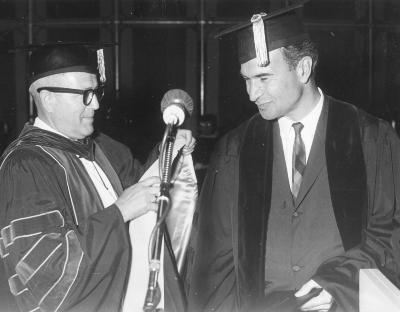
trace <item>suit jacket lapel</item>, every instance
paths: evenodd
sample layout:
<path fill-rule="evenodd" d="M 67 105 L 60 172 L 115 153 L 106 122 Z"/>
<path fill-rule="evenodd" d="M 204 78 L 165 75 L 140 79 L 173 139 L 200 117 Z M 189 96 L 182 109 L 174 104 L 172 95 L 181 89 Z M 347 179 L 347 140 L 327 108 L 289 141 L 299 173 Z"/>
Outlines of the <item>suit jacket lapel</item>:
<path fill-rule="evenodd" d="M 295 210 L 299 206 L 319 175 L 325 163 L 325 142 L 327 119 L 328 105 L 324 104 L 316 129 L 310 153 L 300 188 L 298 195 L 295 202 Z"/>

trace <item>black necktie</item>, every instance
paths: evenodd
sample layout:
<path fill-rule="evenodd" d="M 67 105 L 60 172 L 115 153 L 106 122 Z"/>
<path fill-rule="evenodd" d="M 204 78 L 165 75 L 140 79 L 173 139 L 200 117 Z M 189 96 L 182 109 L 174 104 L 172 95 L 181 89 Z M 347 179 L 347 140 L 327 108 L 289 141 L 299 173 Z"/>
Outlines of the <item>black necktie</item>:
<path fill-rule="evenodd" d="M 295 132 L 295 136 L 293 148 L 292 163 L 292 192 L 294 199 L 296 199 L 299 191 L 303 175 L 306 165 L 306 161 L 305 146 L 301 136 L 301 131 L 304 127 L 302 123 L 298 122 L 292 125 Z"/>

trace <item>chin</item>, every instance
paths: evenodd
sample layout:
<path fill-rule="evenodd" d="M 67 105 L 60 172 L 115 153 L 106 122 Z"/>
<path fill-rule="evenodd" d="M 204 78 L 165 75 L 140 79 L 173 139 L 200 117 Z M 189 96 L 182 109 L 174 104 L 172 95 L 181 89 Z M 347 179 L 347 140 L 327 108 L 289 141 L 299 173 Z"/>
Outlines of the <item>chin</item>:
<path fill-rule="evenodd" d="M 89 130 L 89 128 L 83 129 L 82 130 L 79 134 L 81 138 L 79 139 L 83 139 L 89 136 L 94 132 L 94 128 L 92 126 Z"/>
<path fill-rule="evenodd" d="M 272 120 L 277 118 L 278 117 L 274 115 L 276 114 L 271 114 L 264 111 L 260 111 L 260 114 L 263 119 L 268 120 Z"/>
<path fill-rule="evenodd" d="M 92 135 L 94 131 L 93 127 L 90 131 L 87 131 L 85 137 L 87 137 L 91 135 L 91 133 Z"/>
<path fill-rule="evenodd" d="M 92 121 L 91 123 L 84 125 L 83 129 L 81 129 L 85 132 L 87 132 L 92 133 L 94 130 L 94 126 Z"/>

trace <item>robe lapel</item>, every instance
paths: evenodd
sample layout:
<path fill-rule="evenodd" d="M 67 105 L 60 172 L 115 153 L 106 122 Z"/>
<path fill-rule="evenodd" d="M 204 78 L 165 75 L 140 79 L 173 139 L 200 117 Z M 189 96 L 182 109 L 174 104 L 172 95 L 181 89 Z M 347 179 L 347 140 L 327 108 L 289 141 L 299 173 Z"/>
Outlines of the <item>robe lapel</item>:
<path fill-rule="evenodd" d="M 361 139 L 360 127 L 357 109 L 351 105 L 337 101 L 327 96 L 324 103 L 328 106 L 328 119 L 326 133 L 326 156 L 329 184 L 332 203 L 336 219 L 345 250 L 348 250 L 361 242 L 361 235 L 363 219 L 367 210 L 367 194 L 366 171 Z"/>
<path fill-rule="evenodd" d="M 272 172 L 273 122 L 264 120 L 258 113 L 254 118 L 251 119 L 244 136 L 244 142 L 241 150 L 239 164 L 239 195 L 238 218 L 238 262 L 239 279 L 238 283 L 242 297 L 247 299 L 256 298 L 263 295 L 264 285 L 264 271 L 266 228 L 271 198 Z"/>
<path fill-rule="evenodd" d="M 299 192 L 297 198 L 295 202 L 295 208 L 296 210 L 308 193 L 319 175 L 325 163 L 325 159 L 324 155 L 325 149 L 326 123 L 327 125 L 327 105 L 324 105 L 317 125 L 311 149 L 302 181 Z"/>
<path fill-rule="evenodd" d="M 312 147 L 302 183 L 295 205 L 295 210 L 300 205 L 316 180 L 324 165 L 323 153 L 325 153 L 332 204 L 334 209 L 335 216 L 344 246 L 346 250 L 358 244 L 361 240 L 361 234 L 363 214 L 366 210 L 367 200 L 366 172 L 362 148 L 360 129 L 357 111 L 353 106 L 341 103 L 332 103 L 332 98 L 326 96 L 322 113 L 318 123 Z"/>
<path fill-rule="evenodd" d="M 104 172 L 105 173 L 118 196 L 121 195 L 121 194 L 123 190 L 121 182 L 117 174 L 112 166 L 97 143 L 95 143 L 95 159 Z"/>

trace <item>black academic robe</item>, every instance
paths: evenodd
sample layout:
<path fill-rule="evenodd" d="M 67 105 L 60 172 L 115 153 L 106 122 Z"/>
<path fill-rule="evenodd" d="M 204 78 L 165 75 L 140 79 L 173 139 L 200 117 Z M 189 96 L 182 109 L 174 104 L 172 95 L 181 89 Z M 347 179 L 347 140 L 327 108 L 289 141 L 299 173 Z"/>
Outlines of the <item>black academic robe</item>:
<path fill-rule="evenodd" d="M 2 304 L 0 310 L 15 311 L 15 304 L 5 302 L 5 297 L 14 297 L 21 311 L 120 311 L 129 271 L 130 259 L 130 243 L 127 227 L 118 208 L 114 204 L 104 209 L 100 198 L 84 167 L 76 155 L 96 161 L 107 175 L 115 191 L 120 194 L 123 189 L 137 182 L 146 167 L 134 160 L 128 148 L 103 134 L 98 134 L 93 141 L 72 143 L 66 138 L 26 124 L 20 136 L 5 152 L 0 162 L 0 226 L 1 232 L 0 249 L 7 273 L 0 276 Z M 149 159 L 150 164 L 156 157 L 155 153 Z"/>
<path fill-rule="evenodd" d="M 191 242 L 189 266 L 185 285 L 188 292 L 189 311 L 255 311 L 264 299 L 265 248 L 272 180 L 272 131 L 275 121 L 265 121 L 258 114 L 226 135 L 219 141 L 211 159 L 200 196 L 197 216 L 194 221 L 194 229 Z M 320 265 L 312 278 L 330 293 L 334 298 L 337 311 L 358 311 L 358 274 L 360 268 L 378 268 L 396 282 L 398 247 L 398 223 L 392 218 L 399 209 L 397 197 L 400 193 L 400 172 L 398 163 L 400 158 L 400 142 L 396 134 L 386 122 L 373 117 L 351 105 L 326 96 L 324 106 L 328 111 L 325 146 L 329 185 L 334 213 L 345 251 L 343 255 L 328 260 Z"/>

